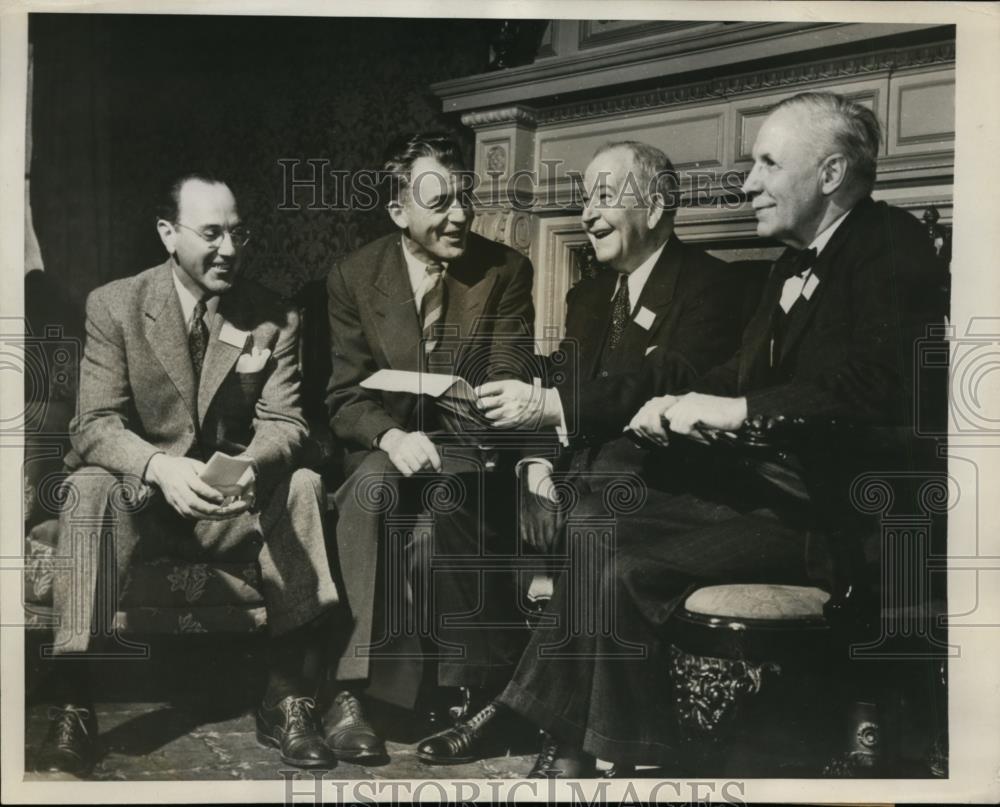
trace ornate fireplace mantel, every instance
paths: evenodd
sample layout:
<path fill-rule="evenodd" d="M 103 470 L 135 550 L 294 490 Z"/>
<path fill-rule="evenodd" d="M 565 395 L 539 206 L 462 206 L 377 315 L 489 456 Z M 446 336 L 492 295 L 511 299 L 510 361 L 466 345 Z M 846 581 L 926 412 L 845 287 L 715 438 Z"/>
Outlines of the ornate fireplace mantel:
<path fill-rule="evenodd" d="M 751 164 L 750 149 L 760 125 L 772 105 L 804 89 L 834 89 L 874 109 L 885 129 L 875 196 L 912 210 L 918 217 L 934 205 L 945 225 L 951 221 L 954 150 L 954 27 L 883 24 L 556 20 L 549 24 L 535 63 L 433 84 L 446 112 L 455 112 L 475 133 L 475 169 L 479 183 L 476 230 L 531 255 L 535 268 L 536 331 L 540 337 L 558 336 L 563 329 L 565 292 L 579 277 L 581 247 L 587 242 L 579 225 L 580 200 L 574 181 L 599 145 L 613 139 L 643 140 L 666 150 L 682 176 L 682 206 L 676 221 L 679 235 L 725 257 L 764 257 L 778 250 L 756 239 L 753 215 L 735 192 Z M 541 349 L 547 352 L 552 342 L 544 338 Z"/>

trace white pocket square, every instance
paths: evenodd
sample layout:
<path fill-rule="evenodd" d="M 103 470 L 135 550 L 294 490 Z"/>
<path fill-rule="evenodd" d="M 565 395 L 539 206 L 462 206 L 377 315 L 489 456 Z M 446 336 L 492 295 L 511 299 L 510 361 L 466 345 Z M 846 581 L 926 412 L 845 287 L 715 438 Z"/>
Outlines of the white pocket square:
<path fill-rule="evenodd" d="M 647 356 L 658 348 L 658 345 L 654 345 L 647 348 L 644 355 L 646 355 Z"/>
<path fill-rule="evenodd" d="M 251 353 L 245 353 L 239 356 L 236 365 L 236 372 L 242 374 L 248 374 L 258 372 L 264 368 L 271 354 L 269 349 L 261 349 L 254 347 Z"/>

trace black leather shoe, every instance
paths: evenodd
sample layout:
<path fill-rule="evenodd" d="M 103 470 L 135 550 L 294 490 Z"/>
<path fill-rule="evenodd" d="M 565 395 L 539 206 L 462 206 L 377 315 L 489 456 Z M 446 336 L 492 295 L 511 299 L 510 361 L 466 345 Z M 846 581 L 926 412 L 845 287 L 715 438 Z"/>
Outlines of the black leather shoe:
<path fill-rule="evenodd" d="M 424 739 L 417 745 L 417 757 L 425 762 L 435 764 L 460 764 L 506 753 L 508 743 L 503 730 L 508 724 L 506 717 L 494 703 L 490 703 L 471 717 Z"/>
<path fill-rule="evenodd" d="M 332 768 L 337 764 L 334 755 L 323 740 L 321 728 L 316 712 L 316 702 L 311 698 L 288 695 L 271 708 L 262 704 L 256 715 L 256 738 L 262 745 L 279 748 L 282 761 L 293 766 L 307 768 Z"/>
<path fill-rule="evenodd" d="M 338 759 L 355 761 L 360 760 L 383 759 L 387 757 L 385 746 L 366 719 L 363 712 L 361 704 L 355 695 L 348 691 L 341 691 L 334 699 L 330 718 L 333 722 L 327 736 L 327 744 Z"/>
<path fill-rule="evenodd" d="M 92 770 L 96 759 L 98 728 L 96 718 L 93 709 L 71 704 L 65 704 L 59 707 L 50 707 L 48 716 L 50 723 L 46 737 L 39 751 L 35 767 L 39 772 L 59 772 L 68 773 L 82 778 L 87 776 Z"/>
<path fill-rule="evenodd" d="M 560 778 L 571 779 L 590 778 L 596 776 L 596 762 L 594 758 L 581 751 L 573 753 L 558 744 L 551 736 L 546 734 L 542 749 L 538 756 L 534 765 L 527 777 L 537 779 Z"/>

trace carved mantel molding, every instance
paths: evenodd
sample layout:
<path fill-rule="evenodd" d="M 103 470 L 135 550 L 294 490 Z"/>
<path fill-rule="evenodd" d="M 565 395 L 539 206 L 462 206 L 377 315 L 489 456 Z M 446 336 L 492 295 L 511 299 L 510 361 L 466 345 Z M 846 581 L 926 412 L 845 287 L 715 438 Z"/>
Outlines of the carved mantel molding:
<path fill-rule="evenodd" d="M 738 69 L 739 64 L 814 52 L 817 48 L 857 46 L 855 52 L 871 48 L 868 43 L 896 35 L 907 35 L 940 28 L 942 40 L 955 38 L 941 26 L 900 23 L 824 23 L 820 24 L 743 22 L 679 34 L 669 32 L 660 37 L 646 37 L 568 56 L 538 59 L 534 64 L 435 83 L 430 90 L 441 99 L 444 112 L 462 112 L 510 104 L 544 105 L 545 100 L 569 93 L 587 92 L 601 94 L 628 83 L 653 81 L 672 76 L 692 76 L 705 70 Z"/>
<path fill-rule="evenodd" d="M 950 40 L 932 44 L 888 49 L 868 53 L 814 61 L 780 68 L 745 72 L 736 75 L 548 106 L 542 98 L 536 107 L 520 104 L 466 112 L 461 118 L 463 124 L 475 129 L 502 124 L 517 124 L 530 127 L 635 113 L 666 107 L 724 99 L 839 79 L 847 79 L 915 68 L 952 65 L 955 61 L 955 41 Z"/>
<path fill-rule="evenodd" d="M 534 129 L 537 123 L 537 115 L 535 111 L 525 106 L 519 105 L 511 106 L 466 113 L 461 116 L 462 123 L 470 128 L 478 129 L 490 126 L 515 124 Z"/>

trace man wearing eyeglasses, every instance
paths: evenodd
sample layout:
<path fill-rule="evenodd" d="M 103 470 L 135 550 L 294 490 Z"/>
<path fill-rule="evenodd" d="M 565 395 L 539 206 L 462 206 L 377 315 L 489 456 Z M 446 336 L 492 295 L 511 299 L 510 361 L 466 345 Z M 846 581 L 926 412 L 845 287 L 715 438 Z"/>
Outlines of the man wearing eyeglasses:
<path fill-rule="evenodd" d="M 250 238 L 229 185 L 207 173 L 186 173 L 171 184 L 158 213 L 157 230 L 170 257 L 161 265 L 94 290 L 87 302 L 86 344 L 80 371 L 79 414 L 71 426 L 73 451 L 67 456 L 67 497 L 78 502 L 70 517 L 64 509 L 59 535 L 60 554 L 73 556 L 73 575 L 56 575 L 53 603 L 60 620 L 53 647 L 57 656 L 84 655 L 103 626 L 92 625 L 99 564 L 96 541 L 80 542 L 72 527 L 82 517 L 113 524 L 115 567 L 102 572 L 104 584 L 123 587 L 131 559 L 151 554 L 259 565 L 270 636 L 268 685 L 256 718 L 258 742 L 279 748 L 283 762 L 300 767 L 332 767 L 336 761 L 324 741 L 305 670 L 316 666 L 319 622 L 338 597 L 328 566 L 323 529 L 325 494 L 318 474 L 295 466 L 307 432 L 299 400 L 298 316 L 264 289 L 240 276 L 242 252 Z M 60 701 L 39 760 L 39 769 L 87 775 L 95 760 L 96 721 L 84 664 L 60 662 L 54 678 Z M 250 463 L 237 487 L 226 495 L 202 478 L 208 461 L 217 451 Z"/>
<path fill-rule="evenodd" d="M 346 480 L 336 493 L 338 550 L 352 622 L 335 675 L 339 687 L 328 740 L 340 758 L 359 759 L 383 747 L 362 717 L 360 694 L 375 694 L 409 710 L 419 701 L 417 685 L 450 693 L 463 686 L 474 704 L 509 674 L 525 641 L 508 560 L 512 555 L 513 453 L 497 452 L 497 463 L 486 462 L 477 445 L 486 427 L 469 426 L 441 409 L 433 398 L 408 391 L 371 389 L 363 384 L 379 369 L 461 376 L 473 386 L 499 378 L 526 376 L 524 354 L 533 355 L 532 265 L 519 252 L 471 232 L 474 214 L 460 149 L 447 135 L 415 132 L 390 145 L 386 154 L 387 212 L 398 230 L 365 246 L 332 266 L 327 282 L 332 368 L 327 400 L 332 430 L 344 447 Z M 476 514 L 475 530 L 442 530 L 440 514 L 461 504 Z M 428 664 L 425 676 L 418 665 L 422 652 Z M 415 618 L 395 620 L 396 608 Z M 491 563 L 481 558 L 488 554 L 507 557 Z M 395 626 L 413 623 L 421 627 L 411 632 Z M 443 558 L 454 566 L 429 569 Z"/>

